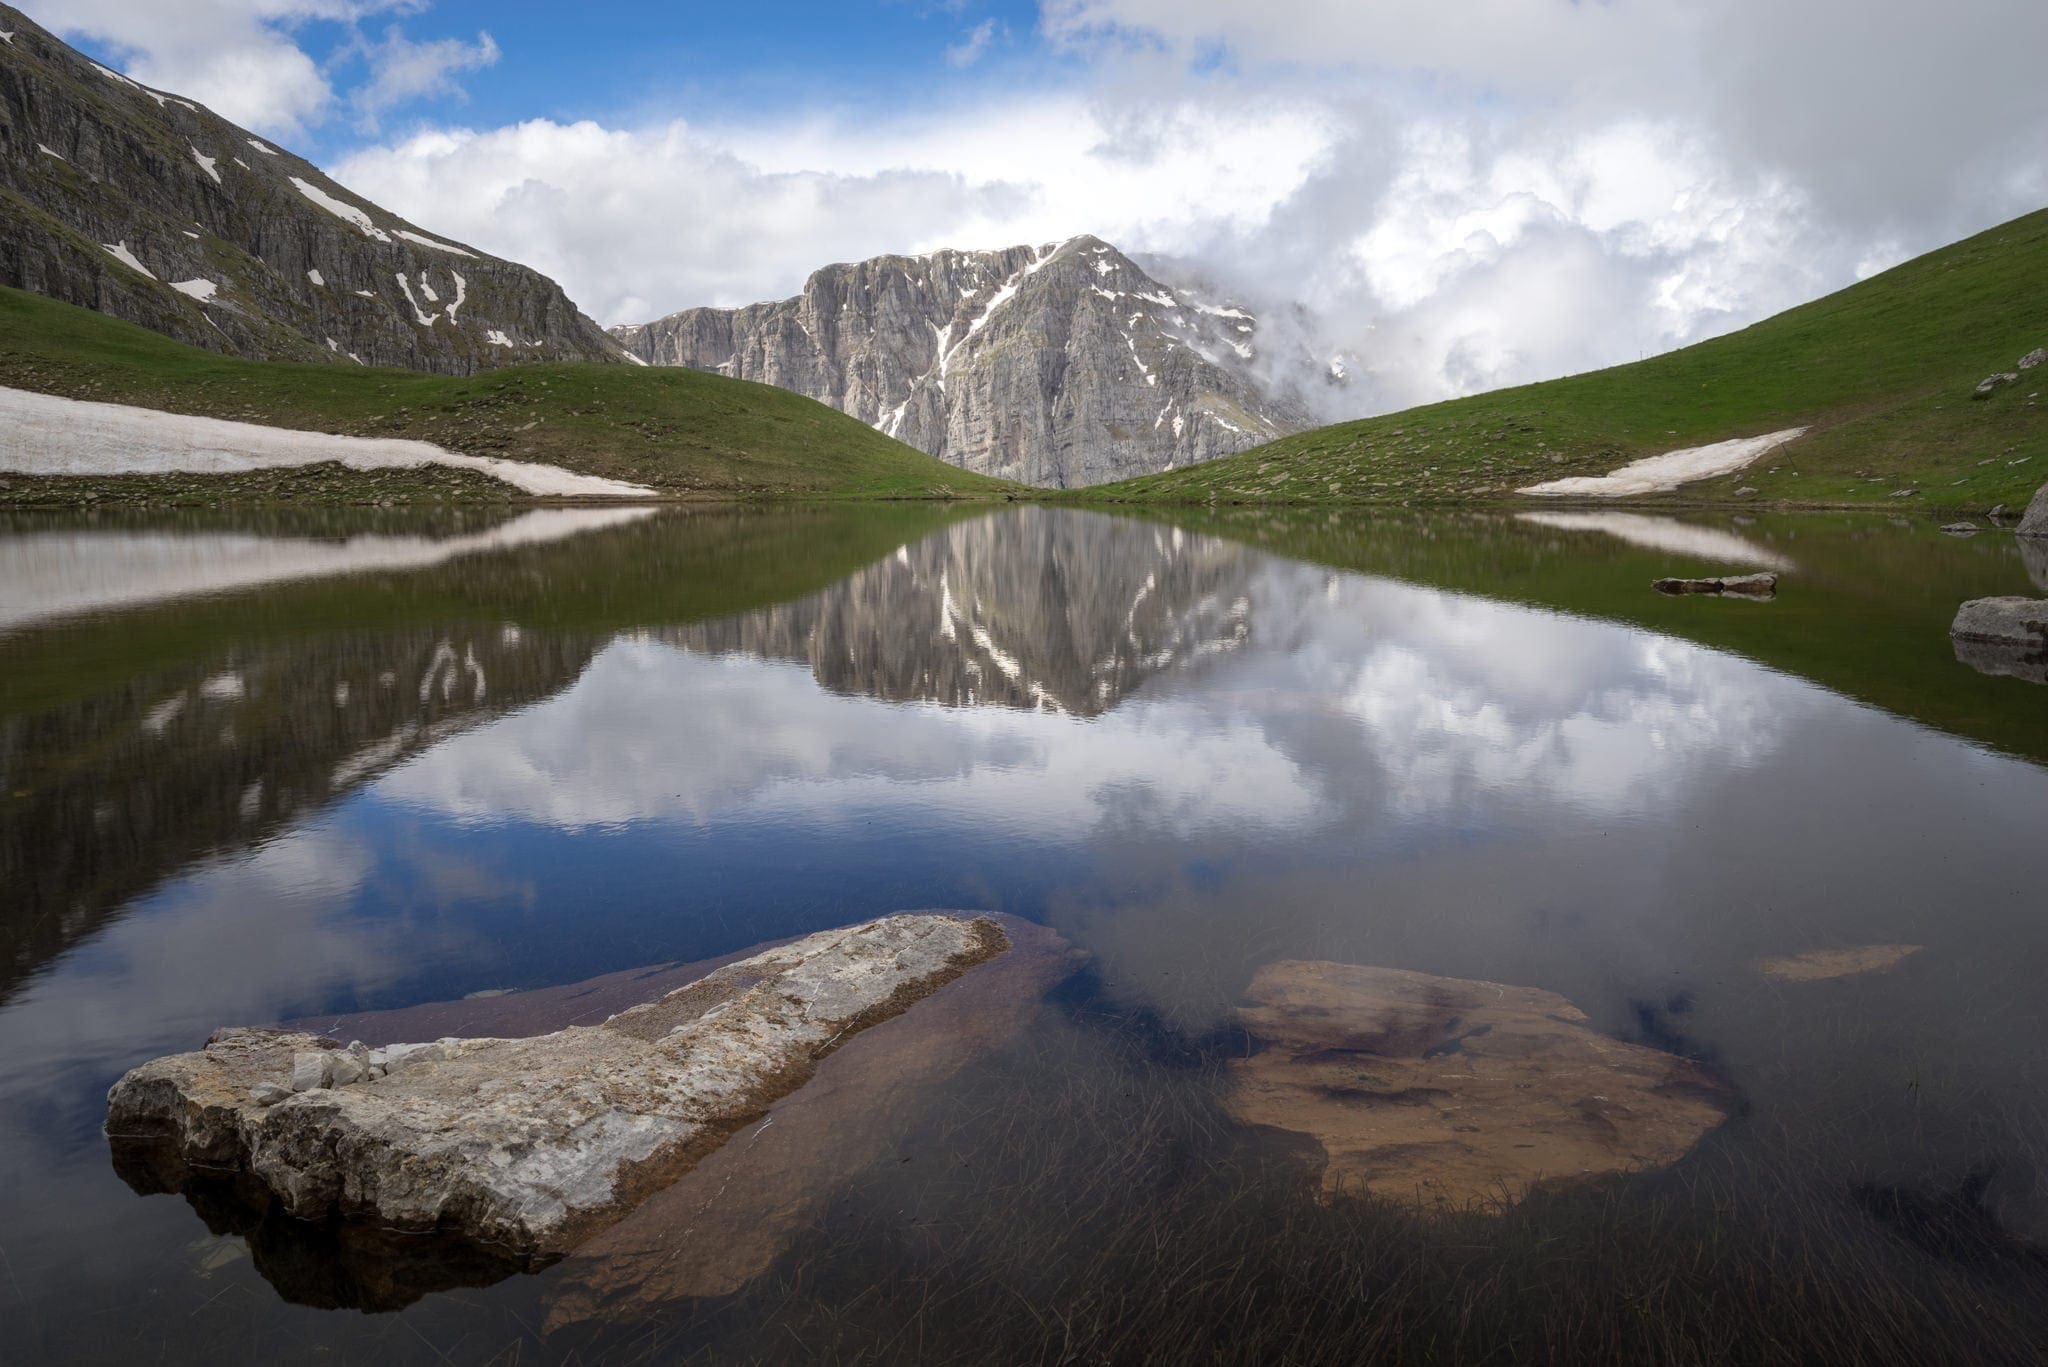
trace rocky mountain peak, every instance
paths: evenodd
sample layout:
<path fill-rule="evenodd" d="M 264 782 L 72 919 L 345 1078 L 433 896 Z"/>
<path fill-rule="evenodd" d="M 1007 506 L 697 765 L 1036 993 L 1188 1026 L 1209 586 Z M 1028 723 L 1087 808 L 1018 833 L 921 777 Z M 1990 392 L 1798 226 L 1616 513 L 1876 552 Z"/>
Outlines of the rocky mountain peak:
<path fill-rule="evenodd" d="M 545 276 L 418 227 L 354 194 L 299 157 L 170 92 L 151 89 L 80 54 L 5 4 L 0 9 L 0 175 L 0 282 L 123 318 L 193 344 L 254 358 L 362 362 L 461 374 L 521 360 L 621 359 L 620 349 Z"/>
<path fill-rule="evenodd" d="M 1250 311 L 1163 284 L 1110 243 L 1086 234 L 1065 241 L 987 251 L 945 250 L 824 266 L 794 298 L 735 309 L 695 308 L 649 323 L 611 329 L 613 336 L 642 361 L 703 369 L 798 390 L 962 468 L 1047 487 L 1072 487 L 1161 470 L 1241 450 L 1308 425 L 1299 407 L 1268 392 L 1256 376 L 1258 321 Z"/>

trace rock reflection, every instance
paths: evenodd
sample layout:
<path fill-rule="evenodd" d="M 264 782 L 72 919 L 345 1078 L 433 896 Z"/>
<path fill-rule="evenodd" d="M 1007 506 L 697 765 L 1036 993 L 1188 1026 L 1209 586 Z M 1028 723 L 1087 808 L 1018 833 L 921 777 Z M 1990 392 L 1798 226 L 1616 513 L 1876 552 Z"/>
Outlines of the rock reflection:
<path fill-rule="evenodd" d="M 1152 678 L 1243 647 L 1251 636 L 1250 556 L 1226 542 L 1169 528 L 1093 515 L 1026 507 L 1007 517 L 978 520 L 927 538 L 811 597 L 720 622 L 660 633 L 663 639 L 703 653 L 748 655 L 807 664 L 820 684 L 837 692 L 896 701 L 936 701 L 949 706 L 993 705 L 1100 716 Z"/>

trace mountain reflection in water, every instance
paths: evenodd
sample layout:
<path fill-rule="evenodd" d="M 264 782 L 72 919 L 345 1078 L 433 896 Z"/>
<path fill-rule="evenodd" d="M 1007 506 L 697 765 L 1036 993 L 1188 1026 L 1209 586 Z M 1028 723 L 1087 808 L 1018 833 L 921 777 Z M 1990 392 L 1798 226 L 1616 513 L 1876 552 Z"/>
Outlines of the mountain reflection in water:
<path fill-rule="evenodd" d="M 1062 510 L 909 508 L 662 514 L 534 545 L 473 544 L 448 557 L 38 619 L 0 639 L 14 667 L 0 683 L 0 973 L 0 1223 L 34 1361 L 149 1350 L 182 1361 L 318 1341 L 353 1355 L 763 1357 L 773 1324 L 787 1356 L 872 1356 L 903 1329 L 971 1357 L 963 1326 L 1034 1358 L 1033 1318 L 985 1290 L 1018 1286 L 1113 1357 L 1144 1333 L 1163 1351 L 1292 1324 L 1335 1353 L 1379 1322 L 1474 1358 L 1592 1341 L 1652 1351 L 1662 1332 L 1733 1343 L 1765 1322 L 1782 1343 L 1938 1347 L 1944 1305 L 1973 1305 L 1967 1347 L 1994 1358 L 2048 1325 L 2034 1244 L 2048 1238 L 2048 1114 L 2031 1078 L 2043 1066 L 2048 693 L 1956 662 L 1945 625 L 1962 598 L 2029 591 L 2014 545 L 1855 517 L 1584 521 L 1191 510 L 1171 523 Z M 554 1273 L 419 1299 L 399 1314 L 415 1335 L 289 1306 L 179 1201 L 136 1199 L 109 1168 L 98 1130 L 107 1083 L 148 1056 L 196 1047 L 213 1027 L 450 1002 L 728 954 L 769 939 L 912 907 L 986 907 L 1046 924 L 1090 957 L 1010 1041 L 861 1137 L 870 1161 L 743 1290 L 679 1309 L 644 1340 L 597 1317 L 549 1338 Z M 1604 1035 L 1677 1055 L 1712 1078 L 1730 1116 L 1662 1174 L 1616 1172 L 1583 1189 L 1540 1187 L 1495 1224 L 1420 1225 L 1378 1206 L 1307 1199 L 1298 1133 L 1239 1125 L 1227 1105 L 1246 989 L 1282 961 L 1368 966 L 1556 994 Z M 1651 578 L 1723 569 L 1737 552 L 1791 567 L 1770 605 L 1664 600 Z M 1940 1210 L 2022 1251 L 1966 1266 L 1898 1222 Z M 1380 1295 L 1383 1319 L 1320 1320 L 1311 1269 Z M 1913 946 L 1880 971 L 1831 975 L 1764 971 L 1874 947 Z M 1703 1299 L 1629 1300 L 1621 1283 L 1684 1265 Z M 1216 1297 L 1171 1300 L 1168 1267 L 1207 1268 Z M 1484 1284 L 1499 1315 L 1438 1322 Z M 944 1314 L 906 1300 L 914 1285 L 945 1287 Z M 1899 1314 L 1850 1313 L 1880 1290 Z"/>

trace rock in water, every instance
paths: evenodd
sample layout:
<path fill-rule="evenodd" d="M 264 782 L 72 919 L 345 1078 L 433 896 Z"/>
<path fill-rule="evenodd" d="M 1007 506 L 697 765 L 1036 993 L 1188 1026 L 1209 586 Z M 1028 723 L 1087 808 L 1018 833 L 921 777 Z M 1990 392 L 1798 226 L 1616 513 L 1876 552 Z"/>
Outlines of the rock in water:
<path fill-rule="evenodd" d="M 1002 917 L 1011 949 L 944 987 L 912 1011 L 865 1032 L 822 1062 L 810 1083 L 773 1105 L 769 1114 L 613 1226 L 587 1241 L 551 1271 L 548 1329 L 583 1320 L 646 1317 L 680 1300 L 730 1294 L 767 1269 L 800 1231 L 811 1225 L 854 1177 L 875 1162 L 895 1160 L 901 1133 L 936 1090 L 1021 1031 L 1050 989 L 1073 972 L 1085 957 L 1048 928 Z"/>
<path fill-rule="evenodd" d="M 307 1033 L 260 1029 L 219 1030 L 202 1051 L 159 1059 L 129 1072 L 109 1091 L 108 1131 L 128 1170 L 153 1172 L 164 1186 L 177 1186 L 200 1170 L 246 1172 L 295 1217 L 367 1218 L 389 1228 L 450 1233 L 536 1261 L 562 1254 L 674 1179 L 809 1076 L 820 1056 L 1008 947 L 994 921 L 941 914 L 910 914 L 815 934 L 752 956 L 603 1022 L 523 1039 L 446 1039 L 430 1050 L 380 1050 L 391 1072 L 380 1078 L 360 1073 L 364 1052 Z M 270 1089 L 315 1076 L 364 1080 L 300 1090 L 280 1101 Z"/>
<path fill-rule="evenodd" d="M 1821 981 L 1878 972 L 1889 972 L 1923 949 L 1921 945 L 1888 943 L 1867 945 L 1841 949 L 1824 949 L 1762 959 L 1757 962 L 1757 970 L 1768 979 L 1785 982 Z"/>
<path fill-rule="evenodd" d="M 1986 674 L 2009 676 L 2033 682 L 2048 682 L 2048 600 L 2014 596 L 1973 600 L 1963 604 L 1952 624 L 1951 634 L 1957 659 Z"/>
<path fill-rule="evenodd" d="M 2019 536 L 2048 537 L 2048 484 L 2044 484 L 2032 498 L 2017 530 Z"/>
<path fill-rule="evenodd" d="M 1259 1045 L 1249 1056 L 1231 1061 L 1230 1109 L 1241 1121 L 1312 1135 L 1327 1155 L 1320 1185 L 1326 1196 L 1361 1189 L 1391 1199 L 1454 1209 L 1519 1198 L 1538 1182 L 1668 1165 L 1728 1114 L 1719 1086 L 1687 1059 L 1601 1034 L 1566 998 L 1538 989 L 1329 962 L 1284 961 L 1259 969 L 1237 1014 Z"/>
<path fill-rule="evenodd" d="M 1778 576 L 1769 572 L 1748 575 L 1689 579 L 1683 578 L 1662 578 L 1652 582 L 1657 592 L 1669 595 L 1705 594 L 1710 595 L 1731 594 L 1760 599 L 1774 598 Z"/>

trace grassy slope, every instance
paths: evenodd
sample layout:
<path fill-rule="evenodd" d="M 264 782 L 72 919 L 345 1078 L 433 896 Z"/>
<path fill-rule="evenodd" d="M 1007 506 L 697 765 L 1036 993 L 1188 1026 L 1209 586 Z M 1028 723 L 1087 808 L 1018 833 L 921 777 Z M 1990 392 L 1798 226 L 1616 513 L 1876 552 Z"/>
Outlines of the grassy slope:
<path fill-rule="evenodd" d="M 579 363 L 523 365 L 466 378 L 353 366 L 254 362 L 220 356 L 95 313 L 17 290 L 0 288 L 0 385 L 183 413 L 353 435 L 423 439 L 462 453 L 546 462 L 578 471 L 648 484 L 666 493 L 718 497 L 916 497 L 1002 494 L 1017 487 L 949 466 L 811 399 L 778 388 L 682 369 Z"/>
<path fill-rule="evenodd" d="M 2041 211 L 1916 259 L 1835 294 L 1734 333 L 1647 361 L 1309 431 L 1222 460 L 1090 490 L 1082 498 L 1187 502 L 1454 501 L 1509 497 L 1519 485 L 1565 476 L 1598 474 L 1645 455 L 1802 424 L 1816 430 L 1734 479 L 1703 481 L 1661 501 L 1721 500 L 1744 484 L 1759 490 L 1748 500 L 1982 509 L 1999 502 L 2018 507 L 2048 476 L 2048 408 L 2037 395 L 2048 388 L 2048 370 L 2035 370 L 1985 402 L 1970 399 L 1975 384 L 2048 340 L 2048 211 Z M 1921 492 L 1894 502 L 1892 493 L 1910 487 Z"/>

